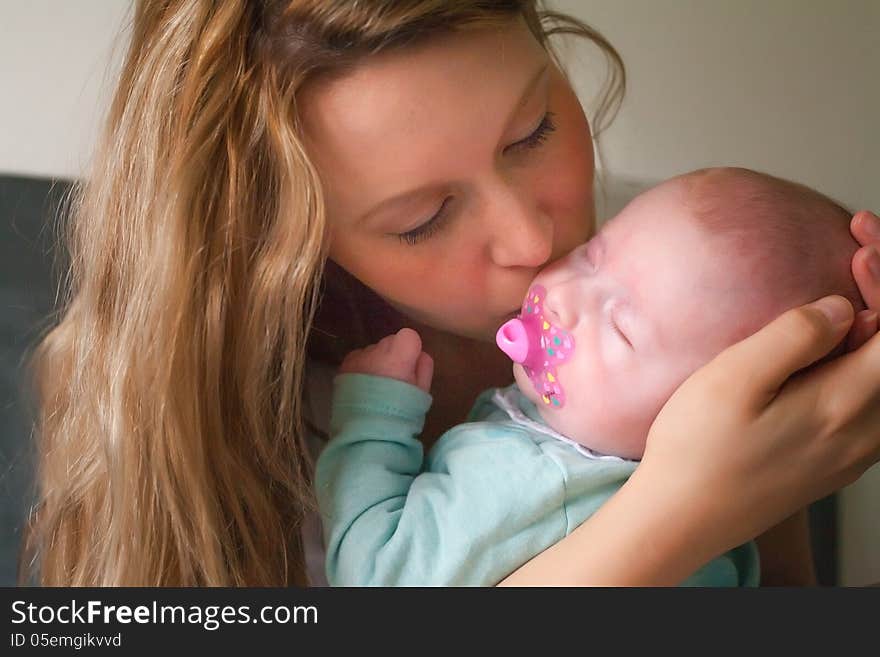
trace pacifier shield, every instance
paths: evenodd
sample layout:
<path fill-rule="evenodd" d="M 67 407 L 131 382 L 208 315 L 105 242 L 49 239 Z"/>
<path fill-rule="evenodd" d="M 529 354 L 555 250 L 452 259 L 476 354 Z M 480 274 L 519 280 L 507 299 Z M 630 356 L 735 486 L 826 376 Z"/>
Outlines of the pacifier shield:
<path fill-rule="evenodd" d="M 540 285 L 535 285 L 530 290 L 523 303 L 519 317 L 508 322 L 497 331 L 496 338 L 497 345 L 513 360 L 521 364 L 544 405 L 554 408 L 561 408 L 565 402 L 565 392 L 558 379 L 557 367 L 570 358 L 575 347 L 574 338 L 569 332 L 553 324 L 544 314 L 545 288 Z"/>

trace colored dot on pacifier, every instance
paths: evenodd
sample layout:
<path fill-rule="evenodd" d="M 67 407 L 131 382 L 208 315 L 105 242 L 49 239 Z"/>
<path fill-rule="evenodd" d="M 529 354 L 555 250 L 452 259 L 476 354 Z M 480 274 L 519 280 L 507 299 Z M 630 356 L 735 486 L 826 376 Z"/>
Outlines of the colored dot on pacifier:
<path fill-rule="evenodd" d="M 531 313 L 532 311 L 532 307 L 530 304 L 527 308 L 527 313 Z"/>
<path fill-rule="evenodd" d="M 549 398 L 545 395 L 541 397 L 543 398 L 542 399 L 545 404 L 549 404 L 550 402 Z"/>
<path fill-rule="evenodd" d="M 559 345 L 561 342 L 560 338 L 557 336 L 555 337 L 554 338 L 554 344 Z"/>
<path fill-rule="evenodd" d="M 533 297 L 533 301 L 536 303 L 538 303 L 540 299 L 537 295 Z"/>
<path fill-rule="evenodd" d="M 545 321 L 543 324 L 543 329 L 545 330 L 549 329 L 549 323 Z"/>
<path fill-rule="evenodd" d="M 548 372 L 547 374 L 547 378 L 551 383 L 555 382 L 555 378 L 552 374 Z"/>
<path fill-rule="evenodd" d="M 551 356 L 555 355 L 554 354 L 554 350 L 552 348 L 548 348 L 547 351 L 547 353 Z"/>
<path fill-rule="evenodd" d="M 559 406 L 559 402 L 558 399 L 554 398 L 552 401 L 553 405 L 555 406 Z"/>

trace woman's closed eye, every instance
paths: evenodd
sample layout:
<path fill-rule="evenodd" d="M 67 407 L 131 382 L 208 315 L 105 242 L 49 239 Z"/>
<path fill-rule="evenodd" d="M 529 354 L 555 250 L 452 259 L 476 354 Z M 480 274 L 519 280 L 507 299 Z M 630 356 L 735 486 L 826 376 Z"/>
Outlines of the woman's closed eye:
<path fill-rule="evenodd" d="M 542 144 L 547 139 L 548 135 L 555 131 L 556 126 L 553 120 L 554 112 L 547 111 L 538 126 L 529 136 L 509 146 L 505 150 L 511 149 L 515 150 L 536 148 Z"/>
<path fill-rule="evenodd" d="M 444 199 L 439 209 L 432 217 L 411 230 L 397 235 L 400 241 L 413 245 L 425 240 L 432 236 L 447 223 L 449 216 L 449 206 L 454 197 L 449 196 Z M 556 130 L 556 126 L 552 118 L 554 114 L 548 110 L 536 129 L 525 138 L 514 143 L 506 148 L 505 152 L 511 149 L 517 151 L 535 149 L 542 145 L 546 140 L 549 134 Z"/>

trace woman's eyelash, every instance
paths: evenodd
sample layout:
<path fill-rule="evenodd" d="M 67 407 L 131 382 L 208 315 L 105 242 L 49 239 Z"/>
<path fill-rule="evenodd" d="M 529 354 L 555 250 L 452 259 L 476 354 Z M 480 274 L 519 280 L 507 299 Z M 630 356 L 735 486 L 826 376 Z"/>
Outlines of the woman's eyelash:
<path fill-rule="evenodd" d="M 546 140 L 548 135 L 557 129 L 553 119 L 554 113 L 549 111 L 544 116 L 537 128 L 528 136 L 512 145 L 510 148 L 534 148 L 540 145 Z"/>
<path fill-rule="evenodd" d="M 413 245 L 434 235 L 443 225 L 448 215 L 446 209 L 452 197 L 447 197 L 435 215 L 412 230 L 398 235 L 399 240 L 408 244 Z M 557 129 L 553 119 L 554 113 L 548 111 L 536 129 L 527 137 L 513 144 L 509 148 L 524 148 L 529 149 L 536 148 L 546 141 L 548 135 Z"/>
<path fill-rule="evenodd" d="M 413 245 L 432 236 L 441 228 L 447 216 L 447 208 L 449 203 L 452 199 L 452 196 L 445 198 L 438 212 L 428 220 L 410 231 L 398 235 L 400 241 Z"/>

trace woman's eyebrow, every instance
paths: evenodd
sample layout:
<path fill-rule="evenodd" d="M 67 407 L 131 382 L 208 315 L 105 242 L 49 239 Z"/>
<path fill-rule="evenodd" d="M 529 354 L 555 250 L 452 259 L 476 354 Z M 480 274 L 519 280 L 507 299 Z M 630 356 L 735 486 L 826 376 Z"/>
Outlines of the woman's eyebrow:
<path fill-rule="evenodd" d="M 354 223 L 359 224 L 364 222 L 367 218 L 380 212 L 389 210 L 396 206 L 403 205 L 416 200 L 421 196 L 436 190 L 442 184 L 433 183 L 392 196 L 381 201 L 359 216 Z M 546 59 L 539 70 L 531 76 L 522 93 L 504 123 L 505 127 L 509 124 L 520 110 L 527 102 L 549 69 L 550 61 Z"/>
<path fill-rule="evenodd" d="M 441 186 L 440 184 L 433 183 L 394 196 L 383 200 L 374 206 L 369 210 L 360 216 L 355 223 L 363 223 L 371 216 L 383 211 L 389 210 L 397 206 L 404 206 L 415 201 L 421 196 L 425 195 Z"/>
<path fill-rule="evenodd" d="M 550 60 L 545 60 L 540 69 L 531 77 L 519 99 L 511 112 L 506 119 L 504 123 L 505 127 L 511 122 L 517 113 L 527 102 L 549 69 Z"/>

